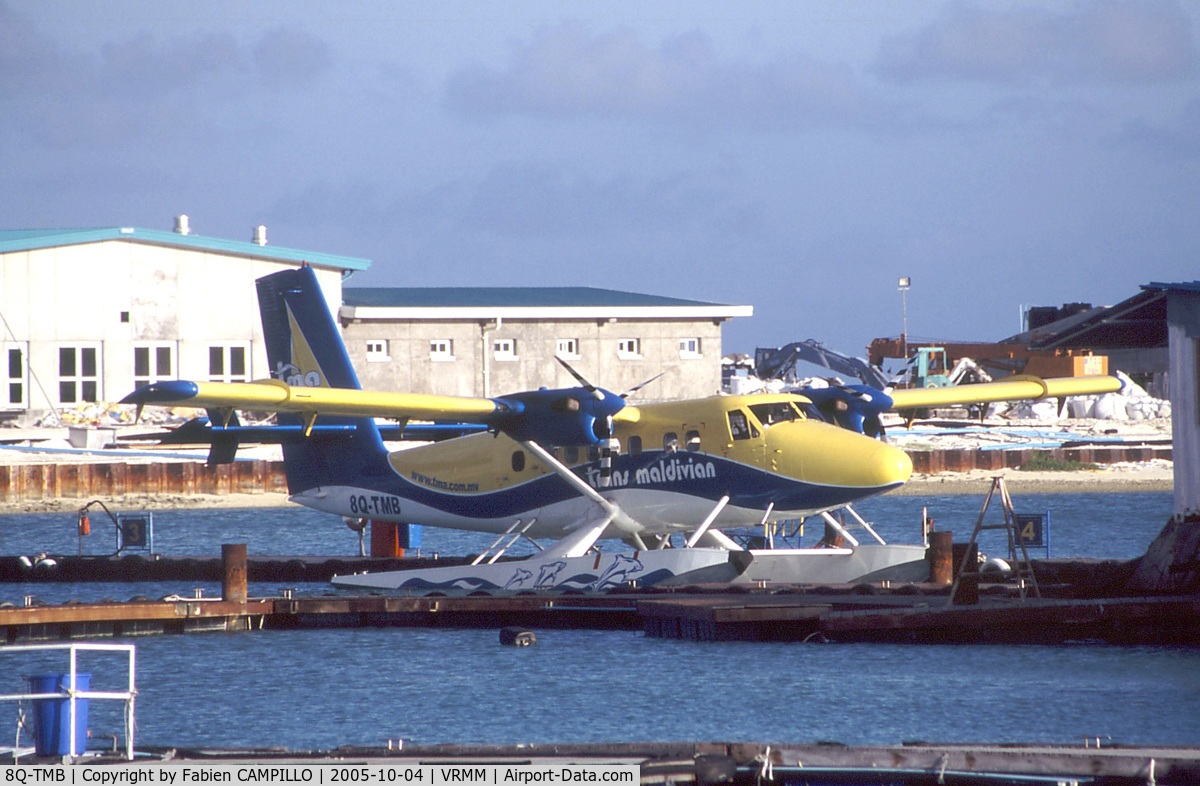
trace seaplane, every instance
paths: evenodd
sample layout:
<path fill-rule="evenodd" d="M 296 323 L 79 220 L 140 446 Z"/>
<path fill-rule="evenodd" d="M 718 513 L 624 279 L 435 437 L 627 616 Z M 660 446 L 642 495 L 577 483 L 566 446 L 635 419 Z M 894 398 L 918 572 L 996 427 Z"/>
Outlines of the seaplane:
<path fill-rule="evenodd" d="M 867 526 L 875 541 L 859 543 L 830 513 L 904 485 L 913 470 L 908 454 L 884 441 L 880 414 L 897 409 L 1111 392 L 1122 384 L 1113 377 L 1021 379 L 952 388 L 887 391 L 863 385 L 837 386 L 807 392 L 729 396 L 640 404 L 593 384 L 560 359 L 579 385 L 483 398 L 362 390 L 312 269 L 306 265 L 260 278 L 257 290 L 271 377 L 247 383 L 170 380 L 144 385 L 122 400 L 138 406 L 204 407 L 209 414 L 203 437 L 213 445 L 210 461 L 232 461 L 239 443 L 280 442 L 291 502 L 349 519 L 418 524 L 495 534 L 495 544 L 472 565 L 346 575 L 333 578 L 336 587 L 414 592 L 457 590 L 605 590 L 617 586 L 734 581 L 835 583 L 889 578 L 920 582 L 927 574 L 923 545 L 888 545 Z M 817 514 L 844 536 L 827 548 L 746 549 L 723 531 L 805 519 Z M 456 436 L 392 451 L 383 436 L 443 427 Z M 237 410 L 277 412 L 276 427 L 239 426 Z M 539 549 L 522 561 L 497 558 L 522 537 Z M 626 549 L 600 549 L 601 539 L 625 541 Z"/>

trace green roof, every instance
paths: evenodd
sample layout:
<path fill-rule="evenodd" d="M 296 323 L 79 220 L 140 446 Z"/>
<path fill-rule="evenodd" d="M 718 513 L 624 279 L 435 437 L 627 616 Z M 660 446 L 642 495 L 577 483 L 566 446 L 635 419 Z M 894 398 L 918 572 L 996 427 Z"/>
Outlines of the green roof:
<path fill-rule="evenodd" d="M 722 304 L 590 287 L 422 287 L 412 288 L 343 288 L 343 301 L 345 305 L 363 307 L 408 308 L 519 307 L 679 307 L 718 306 Z"/>
<path fill-rule="evenodd" d="M 298 263 L 306 261 L 310 264 L 352 271 L 366 270 L 371 265 L 370 260 L 287 248 L 250 242 L 234 241 L 191 234 L 185 235 L 173 232 L 126 227 L 103 228 L 20 230 L 0 230 L 0 253 L 15 252 L 117 240 L 225 253 Z"/>

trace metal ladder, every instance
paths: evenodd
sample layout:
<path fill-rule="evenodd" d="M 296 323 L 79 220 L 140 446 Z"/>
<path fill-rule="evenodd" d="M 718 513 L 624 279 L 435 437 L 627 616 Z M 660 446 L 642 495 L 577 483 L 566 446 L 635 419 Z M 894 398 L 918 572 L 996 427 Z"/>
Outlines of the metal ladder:
<path fill-rule="evenodd" d="M 1024 602 L 1027 596 L 1027 586 L 1031 586 L 1034 596 L 1040 599 L 1041 594 L 1024 541 L 1017 536 L 1017 528 L 1012 502 L 1003 477 L 995 476 L 986 497 L 949 594 L 952 602 L 957 595 L 958 589 L 963 577 L 978 578 L 981 574 L 977 565 L 968 567 L 967 560 L 978 551 L 971 546 L 976 546 L 979 533 L 984 530 L 1005 530 L 1008 538 L 1009 557 L 1013 564 L 1021 601 Z M 998 491 L 1000 497 L 1004 520 L 1002 524 L 984 524 L 984 518 L 993 496 Z M 1019 547 L 1020 556 L 1016 553 Z"/>

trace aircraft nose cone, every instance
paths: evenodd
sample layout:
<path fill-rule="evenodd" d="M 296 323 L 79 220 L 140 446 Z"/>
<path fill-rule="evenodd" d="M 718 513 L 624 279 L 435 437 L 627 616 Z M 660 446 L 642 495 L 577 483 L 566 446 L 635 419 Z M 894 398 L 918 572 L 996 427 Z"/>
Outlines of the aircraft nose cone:
<path fill-rule="evenodd" d="M 862 468 L 864 475 L 864 485 L 873 486 L 889 486 L 906 482 L 910 476 L 913 468 L 911 459 L 906 452 L 882 442 L 877 444 L 876 448 L 866 459 Z"/>
<path fill-rule="evenodd" d="M 875 493 L 903 484 L 912 473 L 912 462 L 905 452 L 884 442 L 823 422 L 800 421 L 785 429 L 776 424 L 768 433 L 768 447 L 780 473 L 805 482 L 840 488 L 864 490 Z"/>

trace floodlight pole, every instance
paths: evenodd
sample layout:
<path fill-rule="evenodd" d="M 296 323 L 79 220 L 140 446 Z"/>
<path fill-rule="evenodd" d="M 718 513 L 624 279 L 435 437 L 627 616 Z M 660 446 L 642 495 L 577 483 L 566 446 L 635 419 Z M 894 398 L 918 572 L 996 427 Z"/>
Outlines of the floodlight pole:
<path fill-rule="evenodd" d="M 911 282 L 911 278 L 906 276 L 898 278 L 898 287 L 902 297 L 902 324 L 901 345 L 903 358 L 907 361 L 907 315 L 906 294 Z"/>

